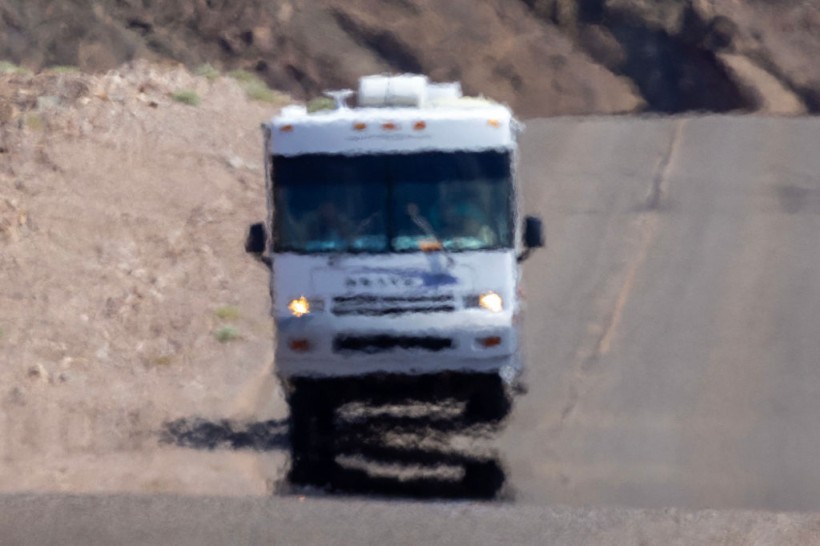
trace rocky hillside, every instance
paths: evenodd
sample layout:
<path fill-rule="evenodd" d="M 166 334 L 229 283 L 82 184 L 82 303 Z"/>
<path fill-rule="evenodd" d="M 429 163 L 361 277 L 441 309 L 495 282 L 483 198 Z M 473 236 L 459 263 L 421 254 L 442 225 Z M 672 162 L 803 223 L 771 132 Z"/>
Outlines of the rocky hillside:
<path fill-rule="evenodd" d="M 258 73 L 271 85 L 301 98 L 329 87 L 352 86 L 359 75 L 376 72 L 424 72 L 438 80 L 461 79 L 469 92 L 480 92 L 509 103 L 524 116 L 642 111 L 675 112 L 696 110 L 717 111 L 741 110 L 785 113 L 820 112 L 820 3 L 816 0 L 747 1 L 727 0 L 500 0 L 437 2 L 433 0 L 189 0 L 161 3 L 150 0 L 51 1 L 47 0 L 0 0 L 0 58 L 35 69 L 51 65 L 74 65 L 86 70 L 108 70 L 136 57 L 178 60 L 192 67 L 208 62 L 226 70 L 239 67 Z"/>

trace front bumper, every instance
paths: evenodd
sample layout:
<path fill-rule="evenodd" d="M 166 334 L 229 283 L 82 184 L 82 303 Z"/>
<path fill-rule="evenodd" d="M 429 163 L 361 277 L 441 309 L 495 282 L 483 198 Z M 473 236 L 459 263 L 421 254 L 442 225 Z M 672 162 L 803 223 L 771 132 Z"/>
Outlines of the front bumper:
<path fill-rule="evenodd" d="M 480 311 L 470 311 L 432 317 L 373 318 L 307 317 L 282 319 L 277 322 L 276 370 L 283 378 L 300 377 L 340 377 L 379 373 L 417 375 L 444 372 L 488 373 L 497 372 L 507 376 L 515 375 L 520 367 L 518 355 L 518 332 L 509 313 L 493 315 Z"/>

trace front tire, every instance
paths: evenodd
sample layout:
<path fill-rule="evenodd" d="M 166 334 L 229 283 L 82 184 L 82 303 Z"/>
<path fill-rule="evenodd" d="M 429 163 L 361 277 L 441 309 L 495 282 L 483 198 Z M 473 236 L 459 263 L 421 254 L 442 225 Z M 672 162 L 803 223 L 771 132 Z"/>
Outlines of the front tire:
<path fill-rule="evenodd" d="M 290 408 L 290 424 L 291 466 L 288 478 L 291 483 L 321 487 L 329 487 L 336 467 L 334 446 L 335 424 L 335 414 L 338 404 L 332 389 L 325 381 L 318 380 L 300 379 L 292 384 L 288 401 Z"/>
<path fill-rule="evenodd" d="M 469 390 L 464 415 L 466 421 L 470 424 L 486 423 L 495 424 L 504 420 L 509 414 L 512 408 L 512 402 L 504 382 L 500 376 L 495 374 L 479 375 L 472 379 L 472 386 Z"/>

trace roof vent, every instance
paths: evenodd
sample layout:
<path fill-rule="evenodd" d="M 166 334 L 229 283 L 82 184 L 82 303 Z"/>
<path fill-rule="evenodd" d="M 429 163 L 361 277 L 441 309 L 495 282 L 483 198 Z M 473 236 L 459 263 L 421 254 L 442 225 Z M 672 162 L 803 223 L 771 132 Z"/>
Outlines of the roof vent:
<path fill-rule="evenodd" d="M 362 107 L 420 107 L 425 103 L 427 96 L 428 80 L 425 75 L 409 75 L 391 76 L 377 75 L 360 78 L 358 96 L 358 104 Z"/>
<path fill-rule="evenodd" d="M 450 82 L 444 83 L 429 84 L 427 88 L 427 100 L 432 103 L 437 102 L 443 102 L 456 100 L 462 98 L 462 90 L 459 82 Z"/>

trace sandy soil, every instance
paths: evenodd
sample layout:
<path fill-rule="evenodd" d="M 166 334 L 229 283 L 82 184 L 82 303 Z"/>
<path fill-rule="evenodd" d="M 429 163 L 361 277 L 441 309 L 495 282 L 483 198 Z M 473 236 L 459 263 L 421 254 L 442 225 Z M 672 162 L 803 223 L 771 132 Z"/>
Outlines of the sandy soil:
<path fill-rule="evenodd" d="M 283 104 L 250 101 L 239 82 L 223 76 L 210 81 L 174 66 L 162 67 L 141 62 L 100 76 L 75 74 L 3 75 L 0 80 L 0 438 L 0 491 L 170 491 L 184 493 L 265 494 L 281 473 L 285 455 L 239 451 L 199 451 L 163 444 L 160 432 L 168 421 L 180 418 L 229 419 L 244 424 L 284 417 L 286 410 L 272 374 L 272 338 L 266 269 L 243 254 L 246 225 L 265 216 L 260 124 Z M 171 95 L 181 90 L 194 90 L 202 100 L 197 107 L 178 102 Z"/>

